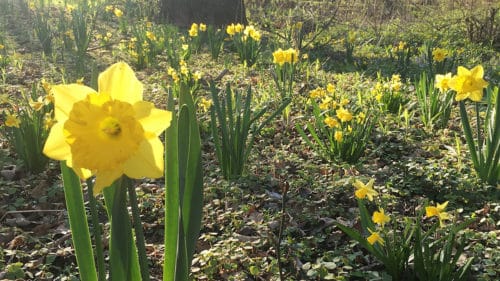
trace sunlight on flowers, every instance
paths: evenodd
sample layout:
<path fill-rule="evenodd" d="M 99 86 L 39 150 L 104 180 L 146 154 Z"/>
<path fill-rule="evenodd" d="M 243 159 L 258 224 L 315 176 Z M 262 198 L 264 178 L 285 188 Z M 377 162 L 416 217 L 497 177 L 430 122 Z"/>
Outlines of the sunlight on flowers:
<path fill-rule="evenodd" d="M 355 194 L 356 198 L 361 199 L 365 199 L 363 198 L 368 197 L 369 201 L 373 201 L 373 197 L 378 195 L 378 192 L 373 189 L 374 179 L 371 179 L 366 185 L 362 182 L 356 179 L 354 184 L 353 184 L 356 189 Z"/>
<path fill-rule="evenodd" d="M 75 84 L 53 86 L 52 90 L 55 100 L 55 118 L 57 123 L 53 125 L 43 151 L 48 157 L 66 162 L 83 180 L 95 174 L 94 195 L 98 194 L 122 175 L 134 178 L 140 178 L 144 177 L 157 178 L 163 175 L 164 164 L 163 155 L 164 147 L 158 136 L 170 125 L 172 117 L 171 112 L 155 108 L 154 104 L 142 100 L 143 96 L 143 85 L 136 77 L 133 71 L 126 63 L 121 62 L 113 65 L 99 75 L 98 84 L 98 92 L 86 86 Z"/>
<path fill-rule="evenodd" d="M 433 216 L 438 217 L 439 221 L 440 227 L 444 226 L 443 222 L 444 220 L 448 220 L 450 219 L 450 215 L 446 212 L 445 211 L 446 206 L 447 208 L 448 202 L 448 201 L 445 202 L 441 204 L 439 204 L 438 202 L 436 206 L 427 206 L 425 209 L 427 218 L 435 217 Z"/>
<path fill-rule="evenodd" d="M 457 92 L 456 101 L 460 101 L 469 98 L 473 101 L 478 102 L 482 100 L 483 94 L 483 88 L 487 88 L 488 84 L 483 78 L 484 73 L 483 66 L 479 65 L 470 70 L 464 67 L 459 66 L 457 71 L 457 75 L 451 78 L 448 82 L 449 87 L 453 90 Z"/>

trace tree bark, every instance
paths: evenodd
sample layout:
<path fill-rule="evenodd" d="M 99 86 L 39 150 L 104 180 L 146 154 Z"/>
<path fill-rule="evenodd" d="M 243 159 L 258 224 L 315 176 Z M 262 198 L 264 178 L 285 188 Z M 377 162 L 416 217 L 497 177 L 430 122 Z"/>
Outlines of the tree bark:
<path fill-rule="evenodd" d="M 245 12 L 244 0 L 160 0 L 160 13 L 159 17 L 160 21 L 170 23 L 182 27 L 187 27 L 194 23 L 202 23 L 221 26 L 233 23 L 241 23 L 246 25 L 248 23 Z"/>

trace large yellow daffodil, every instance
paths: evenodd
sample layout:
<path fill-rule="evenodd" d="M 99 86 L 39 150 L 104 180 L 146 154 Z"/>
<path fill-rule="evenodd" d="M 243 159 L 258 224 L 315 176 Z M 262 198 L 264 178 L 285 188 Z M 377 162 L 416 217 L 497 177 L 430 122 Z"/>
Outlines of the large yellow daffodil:
<path fill-rule="evenodd" d="M 53 86 L 52 91 L 55 101 L 55 118 L 57 122 L 51 129 L 43 151 L 48 157 L 65 162 L 84 180 L 95 174 L 94 194 L 98 194 L 122 175 L 134 178 L 140 178 L 144 177 L 157 178 L 163 176 L 164 162 L 163 157 L 164 147 L 158 136 L 170 125 L 172 117 L 171 112 L 155 108 L 153 103 L 143 101 L 143 85 L 136 77 L 133 71 L 126 63 L 121 62 L 113 65 L 100 74 L 98 81 L 98 92 L 86 86 L 75 84 Z"/>
<path fill-rule="evenodd" d="M 473 101 L 478 102 L 482 100 L 483 94 L 483 88 L 487 88 L 488 84 L 483 78 L 484 72 L 482 65 L 479 65 L 470 70 L 464 67 L 459 66 L 457 71 L 457 75 L 451 78 L 448 82 L 448 87 L 457 92 L 456 101 L 460 101 L 469 98 Z"/>

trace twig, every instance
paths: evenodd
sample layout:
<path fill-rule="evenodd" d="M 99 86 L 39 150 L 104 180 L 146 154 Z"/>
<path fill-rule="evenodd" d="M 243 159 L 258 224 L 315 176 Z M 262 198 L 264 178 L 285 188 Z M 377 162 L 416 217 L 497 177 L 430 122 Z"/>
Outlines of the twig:
<path fill-rule="evenodd" d="M 62 209 L 60 210 L 26 210 L 10 211 L 6 212 L 0 219 L 0 221 L 3 221 L 6 216 L 12 214 L 30 213 L 45 212 L 61 212 L 66 211 Z"/>

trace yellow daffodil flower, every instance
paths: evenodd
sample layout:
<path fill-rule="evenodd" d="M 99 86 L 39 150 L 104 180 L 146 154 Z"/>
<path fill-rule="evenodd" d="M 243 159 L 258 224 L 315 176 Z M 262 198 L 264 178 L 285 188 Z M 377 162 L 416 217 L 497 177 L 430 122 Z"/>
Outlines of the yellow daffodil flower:
<path fill-rule="evenodd" d="M 453 90 L 457 92 L 456 101 L 460 101 L 469 98 L 473 101 L 477 102 L 482 100 L 483 92 L 483 88 L 487 87 L 488 83 L 483 79 L 484 71 L 482 66 L 479 65 L 470 70 L 464 67 L 459 66 L 457 71 L 457 75 L 451 78 L 448 82 L 448 86 Z"/>
<path fill-rule="evenodd" d="M 373 197 L 378 195 L 378 192 L 373 189 L 374 179 L 371 179 L 366 185 L 360 181 L 356 179 L 354 184 L 353 184 L 356 189 L 355 194 L 356 198 L 360 199 L 364 199 L 367 196 L 369 201 L 373 201 Z"/>
<path fill-rule="evenodd" d="M 191 27 L 189 31 L 189 36 L 194 37 L 198 36 L 198 24 L 194 23 L 191 26 Z"/>
<path fill-rule="evenodd" d="M 331 83 L 328 83 L 326 89 L 327 92 L 331 94 L 333 94 L 335 91 L 335 85 Z"/>
<path fill-rule="evenodd" d="M 236 33 L 235 29 L 235 25 L 233 24 L 229 25 L 228 25 L 226 29 L 227 34 L 231 36 L 234 36 Z"/>
<path fill-rule="evenodd" d="M 155 108 L 153 103 L 143 101 L 143 85 L 136 77 L 132 69 L 125 62 L 120 62 L 113 65 L 100 74 L 98 80 L 98 92 L 86 86 L 75 84 L 53 86 L 52 90 L 55 98 L 55 118 L 57 122 L 51 129 L 43 151 L 48 157 L 58 160 L 63 161 L 77 173 L 80 178 L 85 179 L 92 175 L 96 176 L 93 193 L 96 195 L 123 175 L 133 178 L 140 178 L 144 177 L 157 178 L 163 176 L 164 162 L 163 158 L 164 148 L 159 136 L 170 124 L 173 113 Z"/>
<path fill-rule="evenodd" d="M 390 217 L 386 215 L 384 210 L 383 208 L 379 208 L 379 211 L 375 211 L 372 216 L 372 221 L 382 227 L 384 227 L 384 225 L 390 221 Z"/>
<path fill-rule="evenodd" d="M 347 110 L 341 107 L 342 108 L 337 109 L 336 112 L 337 117 L 339 118 L 341 122 L 347 122 L 352 120 L 352 114 Z"/>
<path fill-rule="evenodd" d="M 444 61 L 448 54 L 448 51 L 444 49 L 438 48 L 436 48 L 432 50 L 433 60 L 437 62 L 441 62 Z"/>
<path fill-rule="evenodd" d="M 435 78 L 435 88 L 437 88 L 441 91 L 439 92 L 444 92 L 450 88 L 448 84 L 451 78 L 452 78 L 452 74 L 450 73 L 445 74 L 447 75 L 443 75 L 437 74 Z"/>
<path fill-rule="evenodd" d="M 274 52 L 273 53 L 273 63 L 278 64 L 280 66 L 281 66 L 286 62 L 285 59 L 284 53 L 282 49 L 280 48 Z"/>
<path fill-rule="evenodd" d="M 199 26 L 199 30 L 203 32 L 204 32 L 208 29 L 207 28 L 206 24 L 202 23 L 200 23 Z"/>
<path fill-rule="evenodd" d="M 30 107 L 36 111 L 40 111 L 43 107 L 45 104 L 43 98 L 44 97 L 38 97 L 37 101 L 35 101 L 30 98 L 29 103 Z"/>
<path fill-rule="evenodd" d="M 372 230 L 368 228 L 368 229 L 371 234 L 368 238 L 367 236 L 367 240 L 371 245 L 375 245 L 373 244 L 378 243 L 383 246 L 385 242 L 381 236 L 380 236 L 379 232 L 373 231 Z"/>
<path fill-rule="evenodd" d="M 425 208 L 426 214 L 428 218 L 436 216 L 439 219 L 440 227 L 443 227 L 443 222 L 444 220 L 448 220 L 450 219 L 450 215 L 446 212 L 445 211 L 446 206 L 447 208 L 448 202 L 448 201 L 445 202 L 441 204 L 439 204 L 438 202 L 436 206 L 428 206 Z"/>
<path fill-rule="evenodd" d="M 20 126 L 20 121 L 19 119 L 16 115 L 12 114 L 7 114 L 5 122 L 5 126 L 10 127 L 14 127 L 19 128 Z"/>
<path fill-rule="evenodd" d="M 335 131 L 334 135 L 334 139 L 338 142 L 342 142 L 343 138 L 343 134 L 342 131 Z"/>
<path fill-rule="evenodd" d="M 207 99 L 203 97 L 201 97 L 199 103 L 200 108 L 204 111 L 202 112 L 207 112 L 210 108 L 212 105 L 212 100 Z"/>
<path fill-rule="evenodd" d="M 123 16 L 123 13 L 120 9 L 116 8 L 115 8 L 113 12 L 114 12 L 115 16 L 119 18 Z"/>
<path fill-rule="evenodd" d="M 338 121 L 336 119 L 329 116 L 327 116 L 324 120 L 324 122 L 328 127 L 333 128 L 337 127 L 338 125 Z"/>

